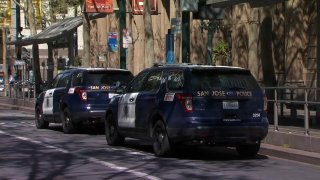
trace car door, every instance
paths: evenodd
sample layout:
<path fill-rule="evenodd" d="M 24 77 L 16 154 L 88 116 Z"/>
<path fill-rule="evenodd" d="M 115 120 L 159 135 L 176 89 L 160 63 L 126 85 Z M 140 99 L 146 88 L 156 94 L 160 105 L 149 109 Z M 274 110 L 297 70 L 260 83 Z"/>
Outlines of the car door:
<path fill-rule="evenodd" d="M 57 75 L 54 80 L 50 87 L 51 87 L 50 89 L 46 90 L 44 97 L 44 99 L 42 105 L 43 114 L 46 116 L 52 116 L 53 114 L 53 96 L 55 89 L 57 86 L 59 81 L 63 75 L 62 73 L 61 73 Z"/>
<path fill-rule="evenodd" d="M 68 92 L 69 86 L 70 88 L 72 73 L 70 72 L 65 72 L 61 77 L 58 82 L 53 93 L 53 114 L 55 118 L 55 121 L 60 122 L 61 122 L 60 117 L 60 104 L 61 100 Z"/>
<path fill-rule="evenodd" d="M 118 126 L 121 128 L 135 128 L 136 124 L 135 119 L 136 115 L 136 102 L 137 96 L 138 96 L 146 77 L 147 73 L 148 72 L 142 72 L 136 76 L 132 82 L 128 87 L 125 93 L 120 97 L 118 107 Z"/>
<path fill-rule="evenodd" d="M 149 119 L 152 114 L 153 113 L 158 110 L 159 102 L 159 96 L 163 96 L 161 92 L 159 91 L 161 83 L 162 75 L 162 71 L 154 71 L 149 73 L 144 82 L 139 94 L 136 98 L 136 111 L 135 116 L 136 128 L 141 132 L 147 133 L 149 123 L 148 122 Z"/>

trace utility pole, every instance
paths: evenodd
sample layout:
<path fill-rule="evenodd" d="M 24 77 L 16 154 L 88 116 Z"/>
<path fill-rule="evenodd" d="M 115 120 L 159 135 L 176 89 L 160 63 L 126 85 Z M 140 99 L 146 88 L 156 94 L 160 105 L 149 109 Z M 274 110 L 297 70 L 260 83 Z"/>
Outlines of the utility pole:
<path fill-rule="evenodd" d="M 127 69 L 126 54 L 126 50 L 127 49 L 123 48 L 123 43 L 124 33 L 123 31 L 126 27 L 126 2 L 127 1 L 122 0 L 118 1 L 119 9 L 119 15 L 118 13 L 119 20 L 120 38 L 120 68 L 123 69 Z"/>
<path fill-rule="evenodd" d="M 182 62 L 185 63 L 190 63 L 190 12 L 182 12 Z"/>
<path fill-rule="evenodd" d="M 15 17 L 16 15 L 16 39 L 18 40 L 19 38 L 23 38 L 21 37 L 20 36 L 21 31 L 20 24 L 20 8 L 19 3 L 20 5 L 20 0 L 16 0 L 15 8 L 16 10 Z M 21 60 L 21 46 L 17 45 L 19 46 L 16 46 L 17 50 L 17 59 L 20 60 Z"/>
<path fill-rule="evenodd" d="M 317 88 L 320 88 L 320 20 L 320 0 L 317 0 L 316 3 L 317 9 L 316 7 L 317 15 L 316 27 L 317 37 L 317 75 L 316 80 L 317 78 L 316 84 Z M 320 123 L 320 105 L 317 105 L 316 108 L 316 124 L 319 125 Z M 316 92 L 317 102 L 319 102 L 320 100 L 320 90 L 317 90 Z"/>

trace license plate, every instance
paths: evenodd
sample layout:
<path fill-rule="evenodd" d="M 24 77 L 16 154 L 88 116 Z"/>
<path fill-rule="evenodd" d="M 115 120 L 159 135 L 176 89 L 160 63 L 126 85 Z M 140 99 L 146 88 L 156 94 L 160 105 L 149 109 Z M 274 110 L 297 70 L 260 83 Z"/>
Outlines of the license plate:
<path fill-rule="evenodd" d="M 223 101 L 223 109 L 239 109 L 239 105 L 238 101 Z"/>

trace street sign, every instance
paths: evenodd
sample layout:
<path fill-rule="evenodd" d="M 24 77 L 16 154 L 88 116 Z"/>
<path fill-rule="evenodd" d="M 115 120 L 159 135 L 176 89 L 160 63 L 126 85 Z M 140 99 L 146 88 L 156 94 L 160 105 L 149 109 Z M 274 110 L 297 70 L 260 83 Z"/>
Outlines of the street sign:
<path fill-rule="evenodd" d="M 182 28 L 182 18 L 172 18 L 171 21 L 171 31 L 175 34 L 181 33 L 182 31 L 181 26 Z"/>
<path fill-rule="evenodd" d="M 117 52 L 118 50 L 118 44 L 117 42 L 118 36 L 117 32 L 109 32 L 108 35 L 108 48 L 110 52 Z"/>
<path fill-rule="evenodd" d="M 199 0 L 182 0 L 180 1 L 181 5 L 180 3 L 181 11 L 184 12 L 197 12 L 198 10 L 198 6 Z"/>
<path fill-rule="evenodd" d="M 132 43 L 132 38 L 129 34 L 129 33 L 128 29 L 123 29 L 123 48 L 129 48 L 129 47 Z"/>
<path fill-rule="evenodd" d="M 143 15 L 144 5 L 144 0 L 132 0 L 132 14 L 135 15 Z M 158 13 L 158 0 L 149 0 L 149 4 L 151 12 L 151 15 L 157 15 Z"/>

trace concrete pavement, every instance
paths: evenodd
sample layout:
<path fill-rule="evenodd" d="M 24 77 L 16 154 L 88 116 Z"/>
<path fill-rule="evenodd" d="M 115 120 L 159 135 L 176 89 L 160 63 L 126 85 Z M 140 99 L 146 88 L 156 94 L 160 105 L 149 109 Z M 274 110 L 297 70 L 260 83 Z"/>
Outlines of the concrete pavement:
<path fill-rule="evenodd" d="M 280 158 L 298 161 L 316 165 L 320 165 L 320 129 L 310 129 L 310 132 L 307 136 L 304 132 L 304 128 L 289 126 L 280 126 L 278 131 L 275 131 L 275 129 L 271 124 L 268 135 L 263 141 L 260 150 L 260 154 L 271 155 Z M 16 99 L 5 97 L 0 97 L 0 106 L 7 107 L 24 111 L 34 113 L 34 109 L 35 103 L 33 99 Z"/>

